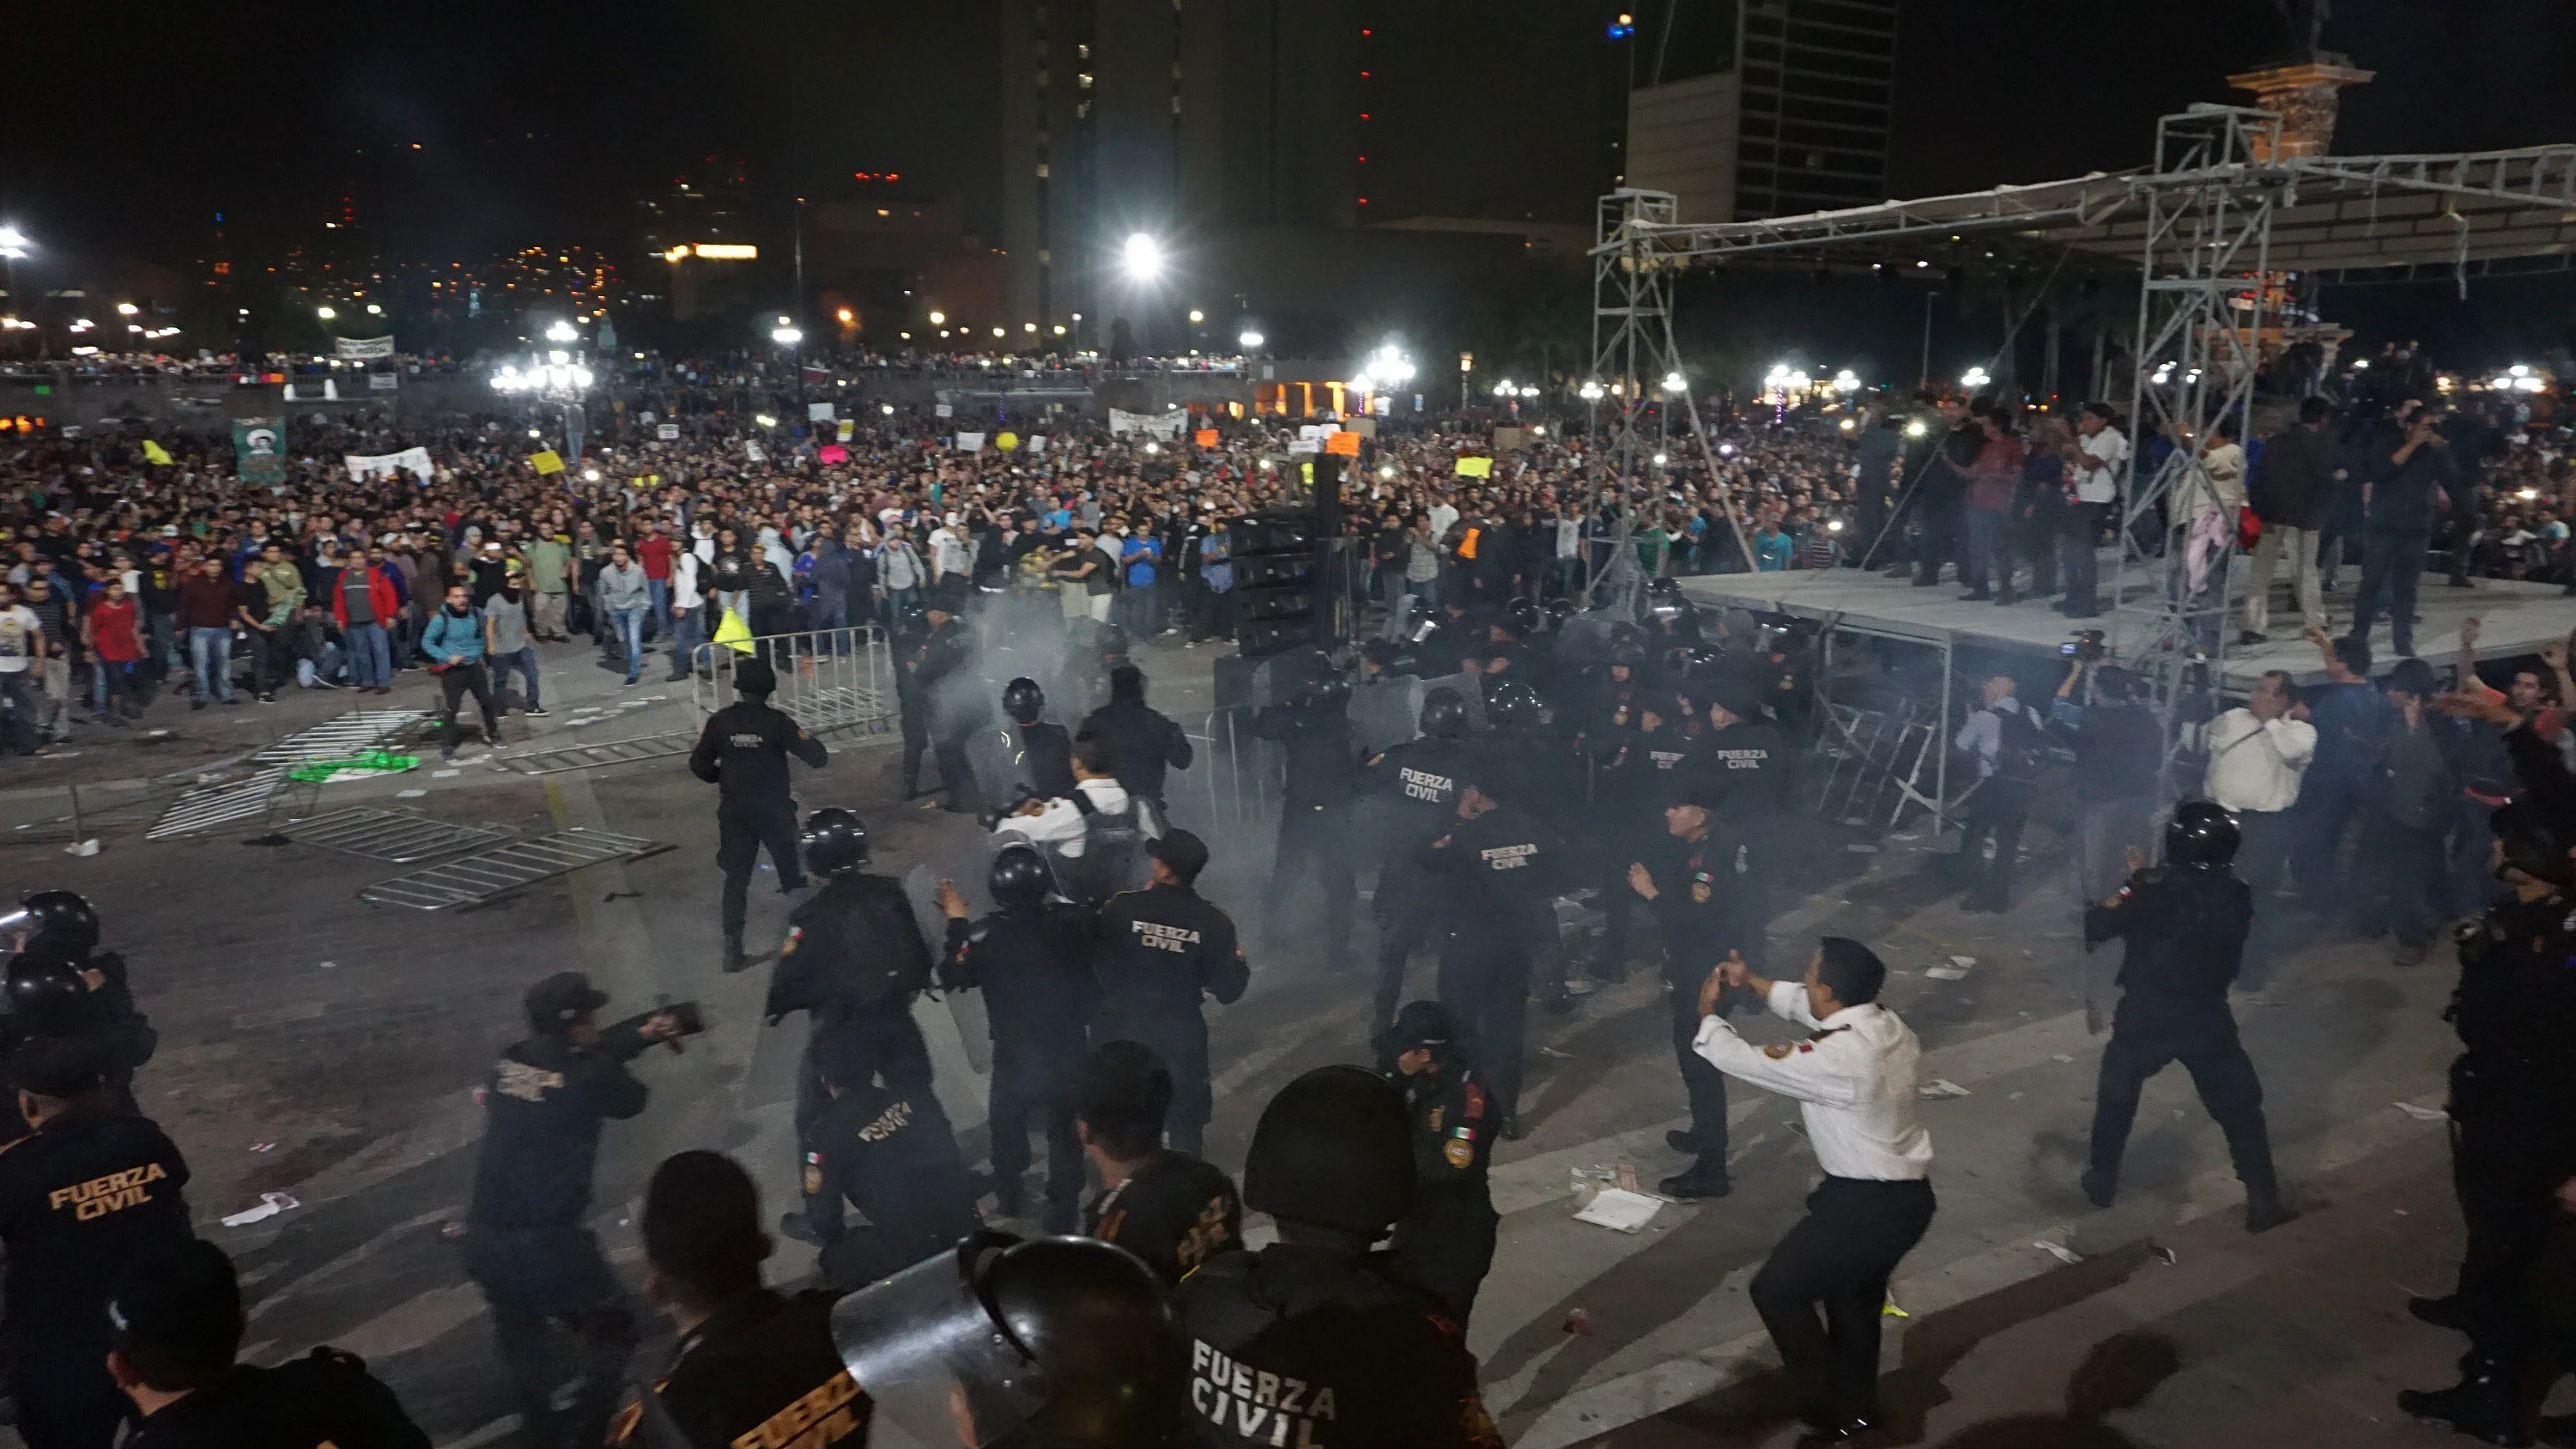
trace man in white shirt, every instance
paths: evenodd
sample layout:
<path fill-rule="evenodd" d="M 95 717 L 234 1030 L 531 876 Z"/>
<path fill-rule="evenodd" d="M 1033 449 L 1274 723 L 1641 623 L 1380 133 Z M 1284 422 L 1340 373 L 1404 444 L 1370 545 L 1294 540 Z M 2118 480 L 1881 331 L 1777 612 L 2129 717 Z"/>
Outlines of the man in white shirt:
<path fill-rule="evenodd" d="M 1733 951 L 1701 987 L 1695 1052 L 1728 1075 L 1798 1100 L 1805 1134 L 1826 1177 L 1807 1200 L 1807 1215 L 1778 1242 L 1748 1290 L 1780 1353 L 1803 1419 L 1817 1432 L 1800 1443 L 1839 1442 L 1866 1434 L 1877 1421 L 1880 1319 L 1892 1271 L 1928 1228 L 1936 1206 L 1928 1175 L 1934 1154 L 1918 1113 L 1919 1042 L 1901 1020 L 1875 1001 L 1886 968 L 1866 946 L 1849 938 L 1823 937 L 1801 983 L 1754 976 Z M 1715 1008 L 1728 988 L 1749 988 L 1763 997 L 1773 1013 L 1810 1030 L 1808 1040 L 1756 1047 L 1742 1039 Z"/>
<path fill-rule="evenodd" d="M 2315 753 L 2317 735 L 2286 671 L 2273 670 L 2259 677 L 2244 706 L 2224 712 L 2209 724 L 2205 742 L 2209 758 L 2203 789 L 2207 797 L 2234 813 L 2243 842 L 2234 860 L 2236 872 L 2252 892 L 2254 917 L 2243 952 L 2238 982 L 2247 991 L 2260 991 L 2268 978 L 2272 940 L 2284 913 L 2275 895 L 2300 831 L 2292 816 L 2305 772 Z"/>
<path fill-rule="evenodd" d="M 0 583 L 0 698 L 6 701 L 11 746 L 20 754 L 37 753 L 39 736 L 36 723 L 40 705 L 37 690 L 41 671 L 32 666 L 42 655 L 45 643 L 37 614 L 20 602 L 15 584 Z"/>
<path fill-rule="evenodd" d="M 2105 518 L 2111 511 L 2128 468 L 2129 441 L 2113 423 L 2114 414 L 2107 403 L 2087 403 L 2078 419 L 2079 453 L 2073 461 L 2075 500 L 2065 525 L 2063 562 L 2068 594 L 2058 607 L 2071 617 L 2093 617 L 2100 613 L 2096 550 Z"/>

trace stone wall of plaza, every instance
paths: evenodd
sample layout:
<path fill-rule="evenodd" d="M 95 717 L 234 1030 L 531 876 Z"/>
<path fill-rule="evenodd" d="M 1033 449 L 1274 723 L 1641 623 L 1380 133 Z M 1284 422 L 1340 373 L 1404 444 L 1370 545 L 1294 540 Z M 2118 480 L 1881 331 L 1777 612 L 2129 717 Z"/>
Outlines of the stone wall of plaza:
<path fill-rule="evenodd" d="M 389 411 L 398 420 L 428 420 L 465 414 L 514 413 L 529 406 L 522 400 L 501 397 L 478 375 L 403 376 L 394 390 L 353 392 L 344 385 L 365 379 L 344 372 L 342 396 L 336 400 L 312 399 L 302 387 L 291 403 L 279 385 L 237 386 L 224 377 L 56 377 L 51 383 L 0 376 L 0 418 L 42 418 L 47 424 L 92 427 L 124 425 L 210 429 L 234 417 L 279 415 L 348 417 Z M 860 369 L 808 387 L 808 400 L 843 399 L 849 414 L 889 404 L 908 411 L 948 402 L 959 419 L 1056 415 L 1104 416 L 1109 407 L 1145 413 L 1190 406 L 1225 412 L 1229 403 L 1251 408 L 1253 387 L 1240 373 L 1204 370 L 1070 371 L 1015 374 L 1001 370 Z M 594 404 L 623 400 L 633 409 L 653 406 L 648 389 L 616 383 L 593 391 Z M 764 385 L 783 391 L 794 384 L 783 380 Z"/>

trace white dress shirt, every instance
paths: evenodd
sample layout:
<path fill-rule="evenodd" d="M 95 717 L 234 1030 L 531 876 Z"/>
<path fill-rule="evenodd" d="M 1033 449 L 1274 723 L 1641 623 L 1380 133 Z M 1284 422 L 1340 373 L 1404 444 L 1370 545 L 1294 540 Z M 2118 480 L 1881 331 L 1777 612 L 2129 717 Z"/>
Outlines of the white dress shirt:
<path fill-rule="evenodd" d="M 2303 776 L 2314 755 L 2318 732 L 2312 724 L 2283 716 L 2267 721 L 2258 720 L 2249 709 L 2241 707 L 2227 711 L 2209 724 L 2206 741 L 2209 758 L 2203 790 L 2210 799 L 2231 811 L 2279 812 L 2295 805 Z"/>
<path fill-rule="evenodd" d="M 992 830 L 997 837 L 1019 836 L 1036 845 L 1053 846 L 1068 860 L 1082 857 L 1087 841 L 1087 815 L 1069 799 L 1059 797 L 1047 801 L 1043 810 L 1035 816 L 1006 815 Z M 1086 796 L 1094 814 L 1118 814 L 1128 809 L 1129 795 L 1115 779 L 1105 777 L 1078 781 L 1075 788 Z"/>
<path fill-rule="evenodd" d="M 2076 495 L 2079 502 L 2097 504 L 2109 503 L 2117 497 L 2121 471 L 2128 454 L 2128 441 L 2117 428 L 2106 425 L 2090 436 L 2080 440 L 2079 447 L 2087 459 L 2096 461 L 2102 466 L 2082 468 L 2077 471 Z"/>
<path fill-rule="evenodd" d="M 1897 1016 L 1874 1002 L 1842 1008 L 1821 1021 L 1812 1015 L 1803 982 L 1783 980 L 1772 983 L 1767 1001 L 1772 1012 L 1817 1033 L 1810 1041 L 1760 1048 L 1745 1041 L 1721 1015 L 1703 1018 L 1692 1047 L 1699 1056 L 1729 1075 L 1799 1101 L 1807 1137 L 1826 1175 L 1871 1180 L 1926 1179 L 1934 1153 L 1918 1112 L 1919 1042 Z"/>

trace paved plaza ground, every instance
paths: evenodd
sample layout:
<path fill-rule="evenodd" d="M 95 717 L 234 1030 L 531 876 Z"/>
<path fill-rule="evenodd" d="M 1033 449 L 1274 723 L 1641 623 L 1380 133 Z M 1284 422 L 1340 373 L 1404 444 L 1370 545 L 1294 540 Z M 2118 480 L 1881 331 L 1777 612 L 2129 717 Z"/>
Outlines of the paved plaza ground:
<path fill-rule="evenodd" d="M 712 1145 L 741 1155 L 776 1211 L 791 1205 L 790 1071 L 804 1027 L 761 1021 L 765 972 L 719 975 L 712 793 L 672 760 L 534 778 L 492 767 L 470 746 L 456 772 L 324 786 L 321 805 L 389 805 L 531 833 L 582 824 L 652 838 L 672 850 L 547 881 L 475 910 L 427 913 L 362 903 L 358 890 L 409 868 L 302 845 L 245 845 L 254 823 L 149 845 L 108 810 L 97 856 L 65 856 L 67 786 L 78 781 L 93 825 L 137 780 L 208 765 L 357 704 L 427 707 L 429 676 L 410 674 L 388 700 L 291 691 L 278 704 L 196 712 L 166 700 L 137 731 L 87 730 L 70 758 L 16 762 L 0 783 L 0 860 L 13 889 L 69 885 L 98 902 L 163 1042 L 137 1093 L 187 1152 L 201 1230 L 237 1255 L 253 1295 L 252 1356 L 276 1359 L 328 1340 L 366 1356 L 442 1445 L 502 1442 L 513 1427 L 477 1293 L 462 1277 L 455 1244 L 480 1120 L 471 1090 L 518 1028 L 518 995 L 544 973 L 585 969 L 629 1012 L 663 994 L 705 1001 L 712 1031 L 636 1065 L 654 1093 L 642 1117 L 608 1127 L 595 1224 L 623 1269 L 638 1270 L 631 1207 L 653 1162 L 676 1148 Z M 1967 1446 L 2439 1445 L 2447 1438 L 2393 1414 L 2396 1388 L 2444 1383 L 2460 1342 L 2404 1315 L 2408 1293 L 2446 1290 L 2458 1240 L 2440 1121 L 2450 964 L 2394 967 L 2382 942 L 2305 939 L 2264 999 L 2240 1007 L 2298 1221 L 2250 1239 L 2219 1137 L 2176 1069 L 2150 1084 L 2120 1206 L 2094 1212 L 2074 1187 L 2101 1042 L 2084 1031 L 2064 841 L 2044 823 L 2027 834 L 2024 886 L 2009 917 L 1962 915 L 1926 859 L 1949 842 L 1810 824 L 1795 830 L 1774 950 L 1800 953 L 1822 931 L 1869 940 L 1895 969 L 1886 997 L 1926 1044 L 1925 1073 L 1966 1091 L 1925 1105 L 1941 1211 L 1896 1282 L 1885 1385 L 1897 1442 Z M 1642 966 L 1559 1016 L 1532 1010 L 1524 1138 L 1496 1154 L 1501 1246 L 1471 1332 L 1495 1418 L 1524 1447 L 1786 1445 L 1794 1430 L 1745 1287 L 1815 1175 L 1789 1103 L 1734 1090 L 1735 1194 L 1718 1202 L 1669 1206 L 1633 1237 L 1572 1221 L 1574 1171 L 1632 1163 L 1647 1184 L 1682 1165 L 1661 1139 L 1684 1111 L 1658 978 Z M 1231 1171 L 1269 1094 L 1312 1065 L 1363 1060 L 1366 975 L 1262 950 L 1268 829 L 1218 829 L 1207 893 L 1245 924 L 1254 984 L 1242 1003 L 1210 1011 L 1217 1082 L 1210 1156 Z M 869 818 L 884 869 L 959 868 L 969 821 L 896 803 L 891 745 L 839 741 L 829 770 L 799 776 L 802 805 L 852 805 Z M 508 749 L 534 724 L 552 741 L 694 729 L 685 685 L 621 688 L 581 647 L 550 647 L 547 721 L 508 721 Z M 970 1161 L 986 1150 L 980 1084 L 947 1004 L 919 1008 Z M 1210 652 L 1154 646 L 1143 660 L 1167 709 L 1206 708 Z M 763 876 L 752 905 L 754 941 L 777 934 L 787 906 Z M 298 1205 L 246 1228 L 218 1225 L 269 1191 Z M 638 701 L 577 732 L 569 705 Z M 1206 805 L 1202 781 L 1174 787 L 1183 824 Z M 785 1244 L 777 1277 L 810 1270 L 811 1249 Z M 1954 955 L 1975 959 L 1956 981 L 1924 974 Z"/>

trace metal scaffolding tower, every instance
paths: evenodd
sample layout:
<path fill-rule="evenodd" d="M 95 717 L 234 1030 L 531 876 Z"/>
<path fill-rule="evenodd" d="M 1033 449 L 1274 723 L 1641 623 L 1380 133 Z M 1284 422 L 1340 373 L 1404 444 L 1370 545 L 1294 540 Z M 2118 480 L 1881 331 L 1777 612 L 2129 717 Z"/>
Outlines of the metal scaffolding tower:
<path fill-rule="evenodd" d="M 2113 585 L 2113 653 L 2146 679 L 2166 734 L 2168 771 L 2194 732 L 2182 727 L 2204 718 L 2225 661 L 2238 535 L 2236 510 L 2222 507 L 2206 460 L 2223 420 L 2232 420 L 2241 444 L 2254 394 L 2266 300 L 2282 280 L 2269 271 L 2272 224 L 2288 177 L 2257 159 L 2279 155 L 2280 117 L 2251 109 L 2204 104 L 2159 121 L 2154 168 L 2135 181 L 2144 205 L 2138 330 L 2131 404 L 2132 446 L 2143 459 L 2158 441 L 2170 445 L 2151 471 L 2140 470 L 2127 493 L 2120 532 L 2121 566 Z"/>

